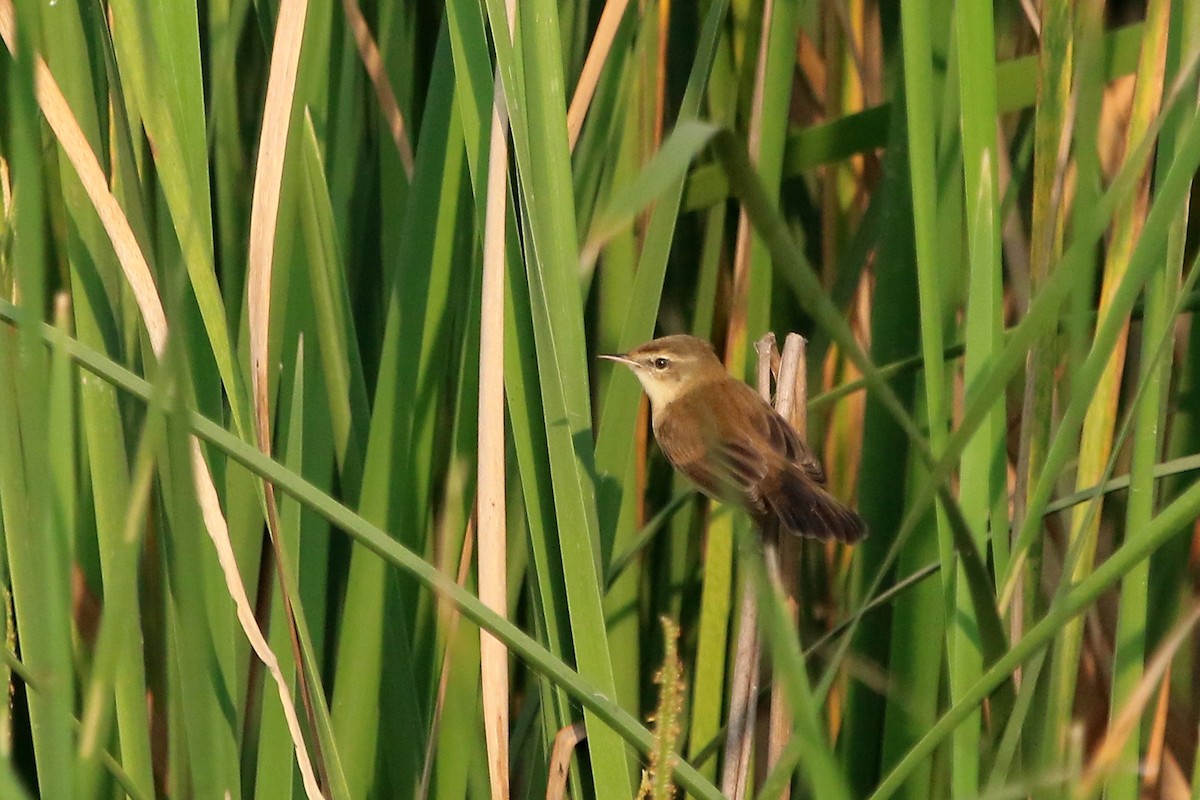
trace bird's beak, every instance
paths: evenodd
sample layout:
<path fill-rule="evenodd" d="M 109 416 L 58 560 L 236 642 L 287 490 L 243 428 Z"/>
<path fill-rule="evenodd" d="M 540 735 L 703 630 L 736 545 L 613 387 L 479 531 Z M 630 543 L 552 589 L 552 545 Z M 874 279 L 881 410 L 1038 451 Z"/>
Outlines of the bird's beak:
<path fill-rule="evenodd" d="M 639 364 L 634 360 L 622 354 L 599 354 L 598 358 L 624 364 L 631 367 L 636 368 Z"/>

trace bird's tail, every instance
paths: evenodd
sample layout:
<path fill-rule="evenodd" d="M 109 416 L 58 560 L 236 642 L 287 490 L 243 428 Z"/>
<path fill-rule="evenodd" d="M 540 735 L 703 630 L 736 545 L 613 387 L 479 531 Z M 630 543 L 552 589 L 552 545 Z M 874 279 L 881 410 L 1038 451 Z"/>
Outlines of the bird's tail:
<path fill-rule="evenodd" d="M 769 507 L 778 517 L 783 526 L 794 533 L 820 539 L 833 538 L 846 543 L 854 543 L 864 538 L 867 532 L 865 523 L 856 512 L 846 507 L 823 488 L 808 477 L 787 469 L 779 483 L 779 491 L 770 494 L 765 498 Z"/>

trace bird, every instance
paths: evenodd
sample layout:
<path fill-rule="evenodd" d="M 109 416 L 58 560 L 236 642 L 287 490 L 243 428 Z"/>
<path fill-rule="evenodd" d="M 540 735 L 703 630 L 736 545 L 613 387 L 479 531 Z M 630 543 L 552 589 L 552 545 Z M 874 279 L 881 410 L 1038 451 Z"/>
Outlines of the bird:
<path fill-rule="evenodd" d="M 689 335 L 672 335 L 651 340 L 623 354 L 604 354 L 599 357 L 630 367 L 650 400 L 653 434 L 667 460 L 709 497 L 742 507 L 763 533 L 777 520 L 782 528 L 796 535 L 855 543 L 867 534 L 863 519 L 826 490 L 825 470 L 792 426 L 752 388 L 729 373 L 708 341 Z"/>

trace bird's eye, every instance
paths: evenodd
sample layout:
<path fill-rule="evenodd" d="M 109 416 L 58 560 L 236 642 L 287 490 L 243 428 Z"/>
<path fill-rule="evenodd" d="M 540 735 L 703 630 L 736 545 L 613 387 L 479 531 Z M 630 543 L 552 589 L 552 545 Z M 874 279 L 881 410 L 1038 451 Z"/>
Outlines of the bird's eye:
<path fill-rule="evenodd" d="M 665 370 L 669 364 L 668 359 L 663 357 L 659 357 L 653 360 L 653 365 L 656 370 Z"/>

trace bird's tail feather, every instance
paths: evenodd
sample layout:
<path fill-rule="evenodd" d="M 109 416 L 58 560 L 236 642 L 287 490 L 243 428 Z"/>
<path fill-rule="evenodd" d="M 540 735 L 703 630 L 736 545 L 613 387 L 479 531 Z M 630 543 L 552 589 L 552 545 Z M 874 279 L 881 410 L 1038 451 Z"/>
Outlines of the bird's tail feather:
<path fill-rule="evenodd" d="M 797 534 L 820 539 L 833 538 L 846 543 L 856 542 L 865 537 L 867 531 L 864 521 L 856 512 L 846 507 L 824 489 L 810 479 L 788 470 L 783 475 L 779 485 L 779 491 L 767 497 L 767 502 L 784 527 Z"/>

